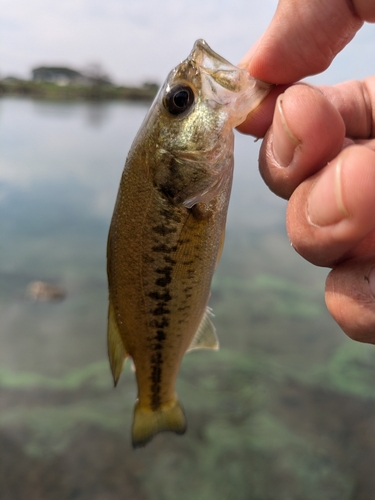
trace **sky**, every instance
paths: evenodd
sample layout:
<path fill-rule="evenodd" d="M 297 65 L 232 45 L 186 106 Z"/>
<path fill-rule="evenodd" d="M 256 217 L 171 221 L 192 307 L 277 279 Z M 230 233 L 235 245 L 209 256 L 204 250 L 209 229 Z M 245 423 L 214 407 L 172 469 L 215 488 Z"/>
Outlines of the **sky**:
<path fill-rule="evenodd" d="M 42 65 L 65 65 L 79 70 L 98 63 L 116 83 L 139 84 L 146 81 L 162 83 L 170 70 L 188 55 L 196 38 L 204 38 L 212 48 L 233 63 L 237 63 L 267 27 L 277 6 L 277 0 L 60 0 L 2 0 L 0 27 L 0 77 L 12 75 L 29 79 L 32 68 Z M 375 49 L 375 25 L 366 25 L 325 74 L 313 79 L 315 83 L 330 84 L 353 78 L 362 78 L 374 73 Z"/>

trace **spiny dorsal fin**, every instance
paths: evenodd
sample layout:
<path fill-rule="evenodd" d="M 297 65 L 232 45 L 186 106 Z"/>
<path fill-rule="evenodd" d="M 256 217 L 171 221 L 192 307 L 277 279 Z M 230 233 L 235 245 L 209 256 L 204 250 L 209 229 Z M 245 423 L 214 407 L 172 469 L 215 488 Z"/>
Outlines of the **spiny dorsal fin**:
<path fill-rule="evenodd" d="M 202 320 L 197 332 L 192 341 L 187 351 L 188 352 L 194 349 L 210 349 L 219 350 L 219 342 L 217 337 L 215 328 L 210 319 L 208 315 L 212 315 L 211 309 L 207 307 L 205 314 Z"/>
<path fill-rule="evenodd" d="M 110 301 L 109 305 L 108 316 L 108 330 L 107 334 L 108 348 L 108 352 L 111 370 L 115 386 L 116 386 L 120 377 L 126 358 L 129 356 L 124 347 L 118 327 L 116 320 L 115 313 L 112 303 Z"/>

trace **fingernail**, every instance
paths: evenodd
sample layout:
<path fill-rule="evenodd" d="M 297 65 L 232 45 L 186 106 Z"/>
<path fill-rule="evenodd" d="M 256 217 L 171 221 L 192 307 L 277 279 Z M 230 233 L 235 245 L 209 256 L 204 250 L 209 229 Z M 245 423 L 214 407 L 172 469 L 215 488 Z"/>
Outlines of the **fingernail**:
<path fill-rule="evenodd" d="M 282 94 L 277 98 L 273 122 L 273 151 L 274 157 L 279 166 L 284 167 L 289 166 L 294 156 L 296 148 L 300 145 L 300 141 L 293 133 L 286 122 L 283 110 L 283 102 L 284 94 Z"/>
<path fill-rule="evenodd" d="M 309 194 L 307 206 L 308 218 L 313 225 L 322 227 L 331 225 L 337 223 L 346 218 L 350 215 L 344 203 L 342 183 L 342 173 L 343 163 L 340 157 L 336 162 L 334 169 L 331 164 L 325 168 L 318 179 L 313 186 Z"/>
<path fill-rule="evenodd" d="M 375 266 L 370 272 L 368 278 L 371 294 L 374 296 L 375 299 Z"/>

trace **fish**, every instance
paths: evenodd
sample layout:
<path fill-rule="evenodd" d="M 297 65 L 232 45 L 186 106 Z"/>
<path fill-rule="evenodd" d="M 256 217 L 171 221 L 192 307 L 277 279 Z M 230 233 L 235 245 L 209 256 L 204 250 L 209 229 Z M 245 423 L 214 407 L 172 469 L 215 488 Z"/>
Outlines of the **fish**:
<path fill-rule="evenodd" d="M 163 430 L 184 434 L 187 427 L 185 412 L 176 394 L 175 385 L 182 359 L 186 352 L 199 348 L 218 349 L 219 344 L 208 305 L 211 281 L 222 251 L 233 172 L 234 127 L 242 123 L 267 95 L 271 86 L 249 76 L 248 72 L 233 65 L 212 50 L 203 39 L 196 41 L 190 55 L 172 70 L 161 87 L 136 136 L 126 159 L 108 235 L 107 268 L 109 291 L 108 330 L 107 336 L 109 360 L 115 386 L 118 382 L 125 361 L 129 356 L 134 364 L 138 393 L 133 415 L 132 442 L 134 448 L 144 446 Z"/>

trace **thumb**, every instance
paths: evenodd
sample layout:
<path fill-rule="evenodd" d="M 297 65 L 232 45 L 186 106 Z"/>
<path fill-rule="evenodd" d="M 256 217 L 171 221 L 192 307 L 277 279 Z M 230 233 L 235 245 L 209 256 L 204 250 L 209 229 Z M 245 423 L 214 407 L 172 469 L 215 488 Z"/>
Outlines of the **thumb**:
<path fill-rule="evenodd" d="M 366 20 L 372 21 L 375 15 L 375 3 L 367 0 L 280 0 L 275 14 L 270 25 L 262 37 L 243 59 L 240 64 L 248 70 L 250 74 L 256 78 L 275 84 L 289 84 L 307 76 L 322 72 L 328 67 L 334 58 L 351 40 Z"/>
<path fill-rule="evenodd" d="M 326 283 L 326 303 L 329 311 L 344 332 L 350 337 L 355 340 L 368 343 L 375 344 L 375 257 L 373 254 L 371 257 L 351 260 L 345 262 L 337 266 L 329 273 Z"/>

